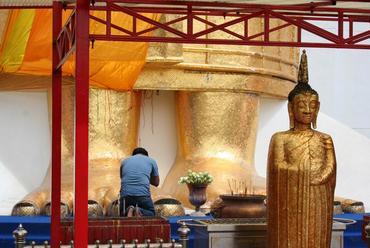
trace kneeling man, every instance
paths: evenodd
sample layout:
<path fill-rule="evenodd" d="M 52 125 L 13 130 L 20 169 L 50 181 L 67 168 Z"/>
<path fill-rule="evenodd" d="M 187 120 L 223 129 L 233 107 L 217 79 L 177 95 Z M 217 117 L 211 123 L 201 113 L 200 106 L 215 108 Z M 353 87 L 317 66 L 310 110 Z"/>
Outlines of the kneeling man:
<path fill-rule="evenodd" d="M 133 150 L 132 156 L 122 161 L 120 169 L 121 184 L 120 199 L 120 210 L 121 216 L 126 216 L 131 217 L 135 215 L 138 216 L 154 216 L 155 212 L 153 203 L 150 192 L 150 184 L 157 187 L 160 181 L 159 177 L 158 168 L 156 161 L 148 156 L 148 152 L 144 148 L 138 147 Z"/>

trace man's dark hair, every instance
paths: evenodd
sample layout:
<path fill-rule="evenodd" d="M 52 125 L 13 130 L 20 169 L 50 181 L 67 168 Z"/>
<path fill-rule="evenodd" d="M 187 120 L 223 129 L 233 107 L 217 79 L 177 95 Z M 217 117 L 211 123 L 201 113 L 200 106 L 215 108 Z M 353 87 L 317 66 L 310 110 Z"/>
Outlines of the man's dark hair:
<path fill-rule="evenodd" d="M 146 149 L 145 151 L 145 149 L 141 147 L 138 147 L 134 149 L 132 153 L 132 155 L 141 154 L 147 156 L 148 156 L 148 153 Z"/>

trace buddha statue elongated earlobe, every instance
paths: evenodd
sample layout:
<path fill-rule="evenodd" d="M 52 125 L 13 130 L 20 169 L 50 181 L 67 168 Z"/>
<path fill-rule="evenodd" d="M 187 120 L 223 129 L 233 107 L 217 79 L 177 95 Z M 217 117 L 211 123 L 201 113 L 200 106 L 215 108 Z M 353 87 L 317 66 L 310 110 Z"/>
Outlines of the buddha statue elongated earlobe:
<path fill-rule="evenodd" d="M 318 104 L 313 117 L 312 121 L 312 125 L 313 129 L 316 129 L 317 127 L 317 118 L 320 106 L 320 102 L 316 103 Z"/>
<path fill-rule="evenodd" d="M 289 119 L 290 129 L 293 129 L 294 127 L 294 115 L 292 107 L 292 103 L 289 102 L 288 105 L 288 109 Z"/>
<path fill-rule="evenodd" d="M 312 120 L 312 125 L 313 129 L 316 129 L 317 127 L 317 122 L 316 124 L 317 118 L 317 114 L 315 114 L 314 118 Z"/>

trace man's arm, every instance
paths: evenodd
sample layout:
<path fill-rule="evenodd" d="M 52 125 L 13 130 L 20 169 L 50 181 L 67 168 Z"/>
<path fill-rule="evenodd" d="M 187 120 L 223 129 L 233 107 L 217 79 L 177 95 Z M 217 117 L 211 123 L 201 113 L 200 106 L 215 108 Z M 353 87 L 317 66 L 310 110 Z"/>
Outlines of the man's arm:
<path fill-rule="evenodd" d="M 122 179 L 122 172 L 123 168 L 124 160 L 121 161 L 120 170 L 120 179 Z"/>
<path fill-rule="evenodd" d="M 150 184 L 156 187 L 158 187 L 160 182 L 159 174 L 158 171 L 158 167 L 155 161 L 153 159 L 152 170 L 150 177 Z"/>
<path fill-rule="evenodd" d="M 160 182 L 160 180 L 159 176 L 151 176 L 150 180 L 150 184 L 156 187 L 158 187 Z"/>

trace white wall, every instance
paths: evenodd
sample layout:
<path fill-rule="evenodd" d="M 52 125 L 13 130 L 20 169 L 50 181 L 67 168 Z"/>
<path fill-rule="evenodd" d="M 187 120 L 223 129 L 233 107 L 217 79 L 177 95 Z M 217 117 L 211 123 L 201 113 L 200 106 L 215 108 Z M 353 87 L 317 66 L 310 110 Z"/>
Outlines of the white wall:
<path fill-rule="evenodd" d="M 0 183 L 0 214 L 9 214 L 13 205 L 23 197 L 28 192 L 37 187 L 40 183 L 44 176 L 50 160 L 50 135 L 48 118 L 47 99 L 46 93 L 38 92 L 0 92 Z"/>
<path fill-rule="evenodd" d="M 337 120 L 363 134 L 370 138 L 370 103 L 368 99 L 370 95 L 370 80 L 368 74 L 370 67 L 370 50 L 340 49 L 307 48 L 310 83 L 312 87 L 320 93 L 321 110 Z M 369 29 L 369 23 L 364 23 L 354 26 L 354 34 L 366 31 Z M 332 33 L 337 33 L 337 26 L 326 24 L 322 22 L 314 22 Z M 307 32 L 302 32 L 303 39 L 314 41 L 320 40 Z M 370 38 L 362 43 L 366 44 L 370 44 Z M 344 33 L 345 37 L 348 34 Z"/>
<path fill-rule="evenodd" d="M 141 111 L 139 134 L 139 146 L 145 147 L 148 151 L 150 156 L 154 158 L 157 162 L 159 167 L 159 172 L 162 184 L 168 172 L 175 160 L 177 149 L 177 138 L 175 116 L 175 101 L 174 92 L 170 91 L 148 91 L 143 94 L 142 108 Z"/>
<path fill-rule="evenodd" d="M 324 112 L 330 114 L 330 116 L 370 138 L 370 104 L 369 100 L 370 92 L 370 82 L 368 74 L 370 67 L 370 50 L 366 51 L 362 50 L 351 50 L 307 49 L 309 64 L 310 85 L 320 93 L 321 109 Z"/>

